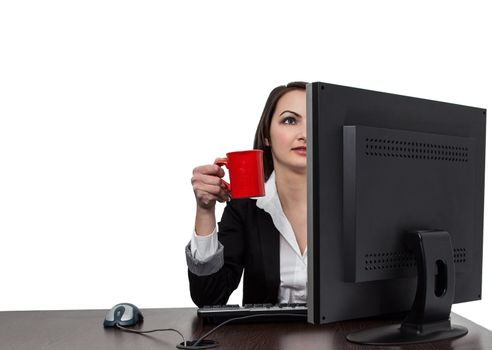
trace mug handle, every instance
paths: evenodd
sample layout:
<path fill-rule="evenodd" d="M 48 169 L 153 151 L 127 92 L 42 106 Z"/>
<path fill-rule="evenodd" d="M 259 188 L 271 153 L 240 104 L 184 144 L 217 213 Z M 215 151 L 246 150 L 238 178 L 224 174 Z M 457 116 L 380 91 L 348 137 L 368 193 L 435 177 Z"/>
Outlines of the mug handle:
<path fill-rule="evenodd" d="M 214 164 L 221 166 L 226 166 L 224 167 L 228 168 L 228 159 L 226 158 L 219 158 L 215 160 Z M 231 185 L 224 180 L 221 179 L 221 180 L 226 186 L 228 191 L 231 192 Z"/>

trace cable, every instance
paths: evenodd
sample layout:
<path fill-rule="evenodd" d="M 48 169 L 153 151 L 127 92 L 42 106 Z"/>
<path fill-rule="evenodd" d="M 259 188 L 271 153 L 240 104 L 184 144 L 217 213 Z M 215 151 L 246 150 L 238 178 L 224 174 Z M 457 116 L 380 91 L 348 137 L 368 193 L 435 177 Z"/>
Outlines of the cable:
<path fill-rule="evenodd" d="M 276 314 L 258 314 L 233 318 L 225 321 L 218 325 L 195 341 L 189 341 L 190 345 L 186 346 L 186 342 L 177 345 L 177 349 L 194 350 L 198 350 L 205 349 L 214 348 L 218 346 L 218 342 L 210 340 L 205 340 L 205 338 L 212 334 L 221 327 L 225 325 L 234 321 L 248 319 L 257 317 L 261 317 L 265 316 L 266 317 L 270 316 L 275 317 L 282 317 L 286 316 L 291 317 L 301 317 L 305 319 L 306 315 L 296 314 L 283 314 L 280 313 Z M 205 344 L 201 345 L 202 342 L 208 342 Z"/>
<path fill-rule="evenodd" d="M 178 349 L 193 350 L 200 350 L 214 348 L 220 344 L 217 341 L 204 339 L 213 334 L 217 330 L 223 326 L 227 324 L 235 321 L 242 320 L 259 317 L 270 317 L 268 316 L 277 317 L 282 317 L 286 316 L 291 317 L 301 317 L 305 318 L 307 315 L 295 314 L 283 314 L 280 313 L 276 314 L 258 314 L 233 318 L 232 318 L 221 323 L 195 341 L 186 341 L 182 333 L 175 329 L 170 328 L 166 329 L 142 330 L 136 330 L 124 327 L 116 323 L 116 327 L 122 331 L 140 334 L 146 334 L 155 332 L 159 332 L 170 331 L 175 332 L 179 334 L 184 341 L 176 346 Z"/>
<path fill-rule="evenodd" d="M 167 329 L 161 329 L 147 330 L 139 331 L 141 330 L 136 330 L 124 327 L 118 324 L 116 324 L 116 327 L 123 331 L 128 332 L 140 334 L 144 334 L 156 332 L 172 331 L 178 333 L 181 337 L 183 339 L 183 343 L 187 346 L 187 342 L 184 337 L 182 333 L 177 330 L 171 328 Z"/>

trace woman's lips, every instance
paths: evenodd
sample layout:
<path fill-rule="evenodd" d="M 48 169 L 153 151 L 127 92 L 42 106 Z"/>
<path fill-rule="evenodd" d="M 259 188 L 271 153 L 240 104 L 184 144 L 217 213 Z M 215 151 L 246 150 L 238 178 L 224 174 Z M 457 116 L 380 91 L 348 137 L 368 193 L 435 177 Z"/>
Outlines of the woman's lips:
<path fill-rule="evenodd" d="M 306 147 L 299 147 L 291 149 L 298 154 L 305 156 L 306 154 Z"/>

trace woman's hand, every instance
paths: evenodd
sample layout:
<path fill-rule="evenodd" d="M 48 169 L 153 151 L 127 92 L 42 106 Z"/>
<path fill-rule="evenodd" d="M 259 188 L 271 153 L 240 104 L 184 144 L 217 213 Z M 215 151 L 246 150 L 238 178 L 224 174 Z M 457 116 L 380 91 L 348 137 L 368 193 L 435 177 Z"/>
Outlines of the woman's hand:
<path fill-rule="evenodd" d="M 217 165 L 202 165 L 204 166 L 199 166 L 193 169 L 193 175 L 191 181 L 196 199 L 197 203 L 197 209 L 202 209 L 209 210 L 214 209 L 216 201 L 222 202 L 227 201 L 229 197 L 229 193 L 226 186 L 223 181 L 222 178 L 225 174 L 223 169 Z"/>

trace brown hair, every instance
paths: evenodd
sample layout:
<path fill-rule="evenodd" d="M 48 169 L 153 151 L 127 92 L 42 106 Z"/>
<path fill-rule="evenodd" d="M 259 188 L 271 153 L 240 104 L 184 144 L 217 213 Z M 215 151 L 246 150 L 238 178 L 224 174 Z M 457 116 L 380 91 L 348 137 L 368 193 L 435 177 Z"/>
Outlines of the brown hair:
<path fill-rule="evenodd" d="M 271 122 L 278 100 L 286 93 L 293 90 L 305 90 L 307 83 L 305 82 L 298 81 L 289 83 L 286 85 L 282 85 L 275 88 L 270 92 L 263 111 L 256 131 L 253 148 L 263 150 L 264 176 L 266 181 L 274 170 L 272 152 L 270 146 L 266 145 L 265 139 L 270 140 L 270 130 Z"/>

